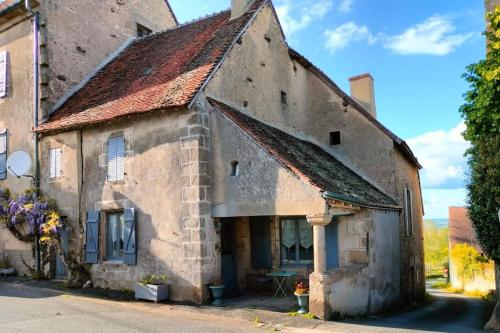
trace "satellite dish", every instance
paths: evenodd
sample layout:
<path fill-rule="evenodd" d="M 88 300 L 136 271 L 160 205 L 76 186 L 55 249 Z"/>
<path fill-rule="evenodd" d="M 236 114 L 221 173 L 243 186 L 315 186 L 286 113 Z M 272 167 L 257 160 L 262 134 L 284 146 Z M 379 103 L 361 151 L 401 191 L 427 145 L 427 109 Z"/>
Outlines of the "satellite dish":
<path fill-rule="evenodd" d="M 31 168 L 32 163 L 30 155 L 23 151 L 16 151 L 8 157 L 7 162 L 7 169 L 10 174 L 17 177 L 25 176 Z"/>

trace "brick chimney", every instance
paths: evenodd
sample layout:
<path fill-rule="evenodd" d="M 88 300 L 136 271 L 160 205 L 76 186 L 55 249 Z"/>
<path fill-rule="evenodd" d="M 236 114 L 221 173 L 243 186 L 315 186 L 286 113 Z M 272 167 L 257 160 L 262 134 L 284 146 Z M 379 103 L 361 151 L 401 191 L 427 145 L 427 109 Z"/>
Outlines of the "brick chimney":
<path fill-rule="evenodd" d="M 352 77 L 349 79 L 350 83 L 350 89 L 351 97 L 357 101 L 360 104 L 375 118 L 377 117 L 376 110 L 375 98 L 374 85 L 374 80 L 372 76 L 368 73 Z"/>
<path fill-rule="evenodd" d="M 248 8 L 255 0 L 231 0 L 231 20 L 238 18 L 245 13 Z"/>

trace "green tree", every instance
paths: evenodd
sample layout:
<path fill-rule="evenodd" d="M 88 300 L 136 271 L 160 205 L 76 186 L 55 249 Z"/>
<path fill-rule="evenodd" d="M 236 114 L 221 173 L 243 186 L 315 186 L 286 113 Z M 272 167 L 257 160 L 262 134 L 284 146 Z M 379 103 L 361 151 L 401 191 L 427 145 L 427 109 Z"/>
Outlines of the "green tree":
<path fill-rule="evenodd" d="M 489 51 L 486 55 L 486 59 L 468 66 L 464 77 L 470 86 L 470 90 L 464 95 L 466 103 L 460 109 L 467 128 L 464 134 L 465 139 L 471 142 L 471 147 L 467 152 L 470 171 L 467 183 L 469 216 L 473 224 L 483 251 L 496 262 L 500 264 L 500 224 L 498 218 L 498 211 L 500 204 L 500 5 L 495 10 L 487 15 L 491 28 L 485 33 L 488 41 Z"/>
<path fill-rule="evenodd" d="M 440 228 L 431 220 L 424 220 L 424 244 L 425 262 L 427 267 L 437 268 L 442 269 L 446 268 L 448 264 L 448 255 L 449 250 L 448 239 L 448 227 L 444 228 Z"/>

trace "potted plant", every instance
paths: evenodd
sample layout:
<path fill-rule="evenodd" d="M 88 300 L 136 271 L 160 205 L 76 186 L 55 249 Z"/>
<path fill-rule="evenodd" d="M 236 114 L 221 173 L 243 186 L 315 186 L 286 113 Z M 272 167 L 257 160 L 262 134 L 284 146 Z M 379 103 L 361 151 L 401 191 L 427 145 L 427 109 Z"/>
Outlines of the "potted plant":
<path fill-rule="evenodd" d="M 168 276 L 162 275 L 148 274 L 143 277 L 134 287 L 135 295 L 136 300 L 140 299 L 153 301 L 156 303 L 168 299 L 169 294 L 168 291 Z"/>
<path fill-rule="evenodd" d="M 220 306 L 222 303 L 223 291 L 225 286 L 222 280 L 215 280 L 208 286 L 211 291 L 213 299 L 212 305 Z"/>
<path fill-rule="evenodd" d="M 0 258 L 0 276 L 10 276 L 15 274 L 15 272 L 14 268 L 11 267 L 8 258 L 5 256 L 3 256 L 1 260 Z"/>
<path fill-rule="evenodd" d="M 297 313 L 304 314 L 308 313 L 309 297 L 309 286 L 307 282 L 305 281 L 298 281 L 295 286 L 295 291 L 294 293 L 296 296 L 300 307 Z"/>

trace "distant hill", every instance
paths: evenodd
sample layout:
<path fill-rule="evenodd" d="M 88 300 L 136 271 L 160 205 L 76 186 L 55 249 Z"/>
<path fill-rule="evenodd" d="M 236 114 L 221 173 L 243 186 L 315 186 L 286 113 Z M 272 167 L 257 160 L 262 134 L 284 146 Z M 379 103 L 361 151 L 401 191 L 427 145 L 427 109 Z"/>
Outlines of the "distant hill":
<path fill-rule="evenodd" d="M 449 225 L 448 219 L 431 219 L 436 225 L 437 227 L 441 228 L 448 227 L 448 223 Z"/>

